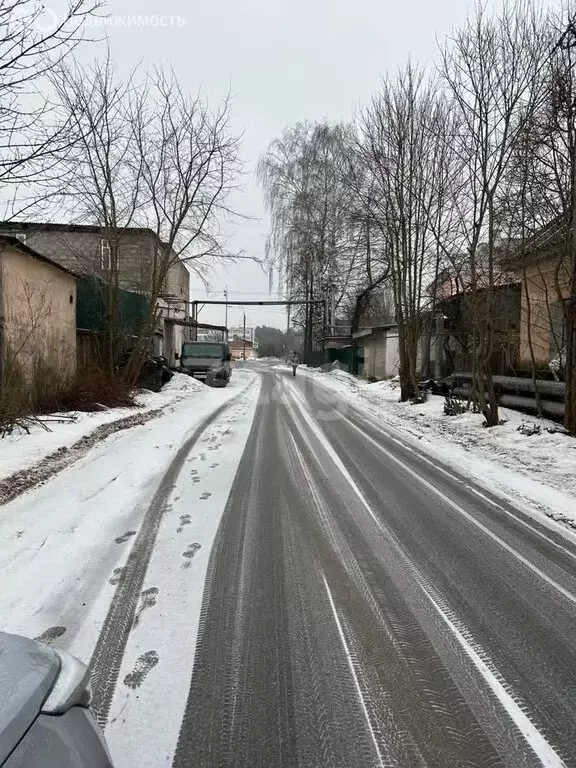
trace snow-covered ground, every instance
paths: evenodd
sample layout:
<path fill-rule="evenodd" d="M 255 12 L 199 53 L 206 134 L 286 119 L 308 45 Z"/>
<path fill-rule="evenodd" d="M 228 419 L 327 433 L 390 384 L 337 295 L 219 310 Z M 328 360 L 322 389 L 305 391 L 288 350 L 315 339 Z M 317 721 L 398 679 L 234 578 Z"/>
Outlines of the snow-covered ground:
<path fill-rule="evenodd" d="M 399 385 L 392 381 L 370 383 L 335 369 L 327 373 L 301 366 L 297 373 L 325 387 L 368 414 L 384 428 L 400 430 L 404 440 L 417 440 L 420 448 L 473 477 L 484 486 L 498 491 L 515 503 L 563 522 L 576 521 L 576 440 L 558 431 L 560 426 L 549 421 L 536 419 L 505 408 L 500 409 L 502 425 L 488 430 L 482 426 L 483 416 L 469 412 L 455 416 L 444 416 L 444 397 L 430 396 L 427 402 L 417 405 L 399 402 Z M 541 434 L 526 436 L 517 430 L 523 424 L 540 424 Z"/>
<path fill-rule="evenodd" d="M 259 388 L 255 386 L 207 430 L 185 463 L 159 530 L 155 548 L 147 570 L 138 622 L 131 631 L 111 708 L 106 735 L 117 768 L 154 768 L 171 765 L 190 686 L 206 572 L 213 541 L 252 425 Z M 158 720 L 161 708 L 161 728 Z"/>
<path fill-rule="evenodd" d="M 0 439 L 0 479 L 7 477 L 16 471 L 30 467 L 50 454 L 64 447 L 68 448 L 81 438 L 103 425 L 134 415 L 164 408 L 192 395 L 201 395 L 206 392 L 206 386 L 188 376 L 176 373 L 171 381 L 165 385 L 159 394 L 144 390 L 139 393 L 136 399 L 138 408 L 116 408 L 95 412 L 79 412 L 75 414 L 75 421 L 67 421 L 57 422 L 58 414 L 54 414 L 47 423 L 48 431 L 38 425 L 31 427 L 30 433 L 20 432 Z M 65 418 L 71 414 L 62 414 Z"/>
<path fill-rule="evenodd" d="M 0 625 L 3 630 L 54 641 L 59 647 L 70 650 L 84 660 L 89 660 L 114 591 L 115 569 L 122 568 L 143 516 L 167 468 L 186 439 L 203 420 L 219 406 L 238 395 L 255 402 L 259 386 L 257 376 L 249 371 L 238 371 L 227 388 L 215 389 L 203 387 L 193 397 L 185 386 L 186 396 L 168 404 L 169 393 L 164 393 L 166 409 L 163 415 L 140 426 L 114 434 L 96 445 L 85 456 L 47 482 L 3 506 L 0 518 Z M 173 501 L 185 506 L 192 525 L 202 527 L 207 508 L 218 514 L 214 499 L 208 506 L 200 498 L 204 485 L 194 485 L 193 495 Z M 218 496 L 219 504 L 231 477 L 212 478 L 214 487 L 204 492 Z M 218 461 L 215 450 L 204 457 L 211 459 L 202 468 Z M 239 446 L 229 464 L 239 461 L 241 451 Z M 222 443 L 227 441 L 234 431 L 232 427 Z M 201 538 L 200 531 L 195 531 L 194 542 Z M 173 536 L 178 536 L 174 525 Z"/>

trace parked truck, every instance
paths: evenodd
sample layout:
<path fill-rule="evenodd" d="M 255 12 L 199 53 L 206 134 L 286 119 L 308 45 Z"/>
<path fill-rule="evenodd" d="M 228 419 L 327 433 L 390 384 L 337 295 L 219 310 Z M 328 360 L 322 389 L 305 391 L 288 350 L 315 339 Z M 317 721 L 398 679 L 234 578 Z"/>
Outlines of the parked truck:
<path fill-rule="evenodd" d="M 228 344 L 224 342 L 189 341 L 183 343 L 181 353 L 179 357 L 179 372 L 186 374 L 203 381 L 210 386 L 226 386 L 230 379 L 232 370 L 231 365 L 231 354 Z"/>

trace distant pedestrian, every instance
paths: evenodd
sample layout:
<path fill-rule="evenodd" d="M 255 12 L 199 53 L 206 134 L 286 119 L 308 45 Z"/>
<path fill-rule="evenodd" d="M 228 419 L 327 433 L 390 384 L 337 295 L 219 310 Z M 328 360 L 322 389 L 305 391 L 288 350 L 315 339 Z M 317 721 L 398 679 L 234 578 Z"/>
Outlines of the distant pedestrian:
<path fill-rule="evenodd" d="M 293 377 L 297 376 L 296 375 L 296 370 L 299 363 L 298 357 L 296 353 L 294 351 L 290 356 L 289 360 L 290 364 L 291 364 L 293 373 Z"/>

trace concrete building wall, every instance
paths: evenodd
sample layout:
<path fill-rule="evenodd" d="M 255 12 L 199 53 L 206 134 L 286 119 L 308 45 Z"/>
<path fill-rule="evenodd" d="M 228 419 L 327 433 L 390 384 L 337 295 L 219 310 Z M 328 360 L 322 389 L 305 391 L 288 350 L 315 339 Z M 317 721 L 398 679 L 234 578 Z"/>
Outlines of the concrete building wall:
<path fill-rule="evenodd" d="M 2 233 L 25 238 L 26 245 L 44 254 L 66 268 L 80 275 L 87 275 L 105 280 L 109 279 L 110 269 L 117 257 L 120 288 L 145 293 L 149 291 L 154 252 L 154 239 L 152 233 L 122 233 L 116 243 L 110 238 L 104 238 L 98 233 L 82 231 L 51 231 L 26 231 L 15 228 L 9 231 L 3 228 Z"/>
<path fill-rule="evenodd" d="M 32 229 L 14 224 L 2 225 L 1 234 L 19 237 L 25 244 L 79 275 L 87 275 L 104 279 L 108 278 L 112 267 L 117 260 L 120 287 L 145 293 L 149 292 L 155 255 L 160 263 L 167 257 L 153 232 L 144 230 L 124 231 L 115 236 L 103 237 L 101 233 L 75 229 L 40 229 L 34 224 Z M 170 294 L 184 301 L 189 301 L 190 274 L 183 262 L 177 260 L 169 266 L 163 293 Z"/>
<path fill-rule="evenodd" d="M 166 282 L 167 293 L 175 296 L 183 301 L 189 302 L 190 296 L 190 273 L 183 262 L 177 261 L 171 265 L 168 271 Z"/>
<path fill-rule="evenodd" d="M 175 354 L 181 355 L 182 345 L 185 341 L 193 341 L 193 329 L 188 325 L 176 322 L 166 321 L 164 325 L 164 332 L 163 336 L 159 341 L 159 350 L 158 354 L 162 354 L 167 360 L 169 367 L 178 367 L 178 361 Z"/>
<path fill-rule="evenodd" d="M 111 268 L 117 266 L 119 287 L 125 290 L 146 294 L 150 293 L 155 260 L 157 268 L 166 263 L 167 253 L 152 231 L 137 230 L 120 232 L 117 236 L 103 237 L 101 233 L 84 230 L 64 229 L 41 229 L 39 225 L 19 226 L 15 224 L 2 226 L 1 234 L 17 236 L 27 245 L 68 269 L 80 275 L 98 278 L 105 283 L 110 280 Z M 158 321 L 152 343 L 152 353 L 165 355 L 172 366 L 175 361 L 175 353 L 180 349 L 184 332 L 174 330 L 175 326 L 168 324 L 169 320 L 188 320 L 189 314 L 190 274 L 184 263 L 173 258 L 165 279 L 161 295 L 157 302 L 158 312 Z"/>
<path fill-rule="evenodd" d="M 76 279 L 56 267 L 14 247 L 6 246 L 0 252 L 0 332 L 3 357 L 14 357 L 30 382 L 36 369 L 48 367 L 60 382 L 72 379 L 76 369 Z"/>
<path fill-rule="evenodd" d="M 235 338 L 229 343 L 231 356 L 233 360 L 242 360 L 245 354 L 245 359 L 256 359 L 257 355 L 251 343 L 247 339 L 245 345 L 242 339 Z"/>

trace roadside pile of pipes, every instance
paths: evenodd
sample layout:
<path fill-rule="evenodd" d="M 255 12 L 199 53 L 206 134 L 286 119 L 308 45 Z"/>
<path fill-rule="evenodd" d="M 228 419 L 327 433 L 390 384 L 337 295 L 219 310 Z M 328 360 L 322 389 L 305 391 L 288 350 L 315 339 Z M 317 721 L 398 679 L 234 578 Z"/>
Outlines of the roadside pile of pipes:
<path fill-rule="evenodd" d="M 493 379 L 499 405 L 531 415 L 538 415 L 560 422 L 564 419 L 565 399 L 565 384 L 561 382 L 503 376 L 494 376 Z M 452 384 L 451 395 L 462 400 L 472 400 L 472 374 L 466 373 L 455 373 L 450 377 Z"/>

